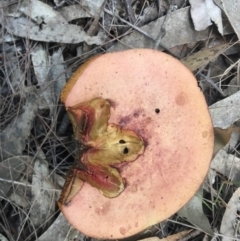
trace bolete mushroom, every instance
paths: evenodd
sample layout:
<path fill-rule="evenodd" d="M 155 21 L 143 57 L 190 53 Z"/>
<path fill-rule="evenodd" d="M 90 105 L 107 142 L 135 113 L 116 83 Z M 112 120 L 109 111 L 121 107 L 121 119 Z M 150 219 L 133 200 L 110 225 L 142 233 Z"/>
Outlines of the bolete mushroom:
<path fill-rule="evenodd" d="M 76 176 L 76 172 L 68 176 L 68 184 L 62 195 L 68 202 L 60 202 L 61 210 L 70 223 L 78 230 L 89 236 L 102 239 L 119 239 L 131 236 L 171 216 L 189 201 L 202 183 L 208 170 L 213 150 L 213 130 L 211 120 L 205 100 L 192 73 L 176 59 L 160 51 L 141 49 L 134 49 L 121 52 L 103 54 L 90 60 L 84 64 L 76 71 L 63 89 L 61 98 L 68 110 L 84 103 L 84 106 L 92 105 L 92 100 L 100 99 L 109 103 L 110 109 L 107 119 L 104 123 L 113 124 L 124 130 L 132 131 L 136 137 L 142 140 L 145 146 L 144 150 L 140 148 L 133 161 L 115 166 L 124 180 L 124 189 L 113 198 L 109 198 L 87 182 L 83 184 Z M 84 132 L 91 123 L 93 118 L 89 113 L 95 113 L 96 108 L 89 112 L 80 108 L 80 118 L 78 113 L 69 114 L 76 124 L 80 126 L 80 130 L 75 125 L 75 138 L 81 140 L 85 138 Z"/>

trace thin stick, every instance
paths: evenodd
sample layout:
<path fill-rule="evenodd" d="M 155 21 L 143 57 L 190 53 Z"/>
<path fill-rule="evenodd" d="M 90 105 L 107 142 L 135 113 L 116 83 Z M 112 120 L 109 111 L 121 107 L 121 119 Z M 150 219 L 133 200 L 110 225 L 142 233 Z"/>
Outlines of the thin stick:
<path fill-rule="evenodd" d="M 28 187 L 38 188 L 50 191 L 58 192 L 60 193 L 61 191 L 62 190 L 49 188 L 39 186 L 35 186 L 35 185 L 28 184 L 21 182 L 10 180 L 2 178 L 0 178 L 1 183 L 2 182 L 6 182 L 9 183 L 23 186 Z"/>
<path fill-rule="evenodd" d="M 123 19 L 117 15 L 116 15 L 110 11 L 108 9 L 104 8 L 104 11 L 110 15 L 117 18 L 124 23 L 126 23 L 126 24 L 134 29 L 145 36 L 146 37 L 154 41 L 154 38 L 152 36 L 145 32 L 143 30 L 127 21 Z"/>
<path fill-rule="evenodd" d="M 156 39 L 155 40 L 155 44 L 154 49 L 158 49 L 159 47 L 160 45 L 161 47 L 161 41 L 163 37 L 164 37 L 166 33 L 166 29 L 165 27 L 168 20 L 170 16 L 170 13 L 174 10 L 174 6 L 172 5 L 170 5 L 167 12 L 165 16 L 165 18 L 162 25 L 161 26 L 160 32 Z"/>
<path fill-rule="evenodd" d="M 201 73 L 200 72 L 200 76 L 206 80 L 207 82 L 208 83 L 216 90 L 224 97 L 226 97 L 226 95 L 222 90 L 222 89 L 217 86 L 212 79 L 210 79 L 211 68 L 210 66 L 207 74 L 207 76 L 206 76 Z"/>
<path fill-rule="evenodd" d="M 131 0 L 124 0 L 125 4 L 125 7 L 128 14 L 130 23 L 135 23 L 136 21 L 136 20 L 135 16 L 133 12 L 132 5 L 131 6 L 132 2 Z"/>

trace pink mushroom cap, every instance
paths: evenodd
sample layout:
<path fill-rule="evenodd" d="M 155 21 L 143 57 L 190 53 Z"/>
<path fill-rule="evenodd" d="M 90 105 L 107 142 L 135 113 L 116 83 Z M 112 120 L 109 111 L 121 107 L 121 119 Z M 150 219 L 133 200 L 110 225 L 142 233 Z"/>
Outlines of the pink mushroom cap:
<path fill-rule="evenodd" d="M 120 166 L 120 175 L 126 179 L 126 188 L 117 198 L 108 198 L 102 195 L 98 190 L 85 182 L 83 187 L 68 206 L 62 205 L 62 212 L 70 223 L 85 235 L 101 239 L 119 239 L 131 236 L 171 216 L 187 203 L 194 195 L 204 180 L 208 170 L 213 150 L 213 127 L 206 102 L 194 76 L 181 62 L 167 54 L 158 51 L 147 49 L 134 49 L 121 52 L 103 54 L 88 61 L 76 71 L 63 89 L 61 98 L 67 108 L 74 105 L 99 97 L 109 100 L 112 105 L 109 123 L 113 123 L 133 131 L 143 138 L 146 145 L 144 153 L 133 162 Z"/>

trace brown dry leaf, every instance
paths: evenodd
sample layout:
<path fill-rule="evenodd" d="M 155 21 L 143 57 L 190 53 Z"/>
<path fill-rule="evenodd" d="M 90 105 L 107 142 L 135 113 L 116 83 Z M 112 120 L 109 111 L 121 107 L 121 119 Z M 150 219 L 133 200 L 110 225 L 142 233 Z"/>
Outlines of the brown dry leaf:
<path fill-rule="evenodd" d="M 233 131 L 232 127 L 231 127 L 227 129 L 215 128 L 214 129 L 214 149 L 213 156 L 228 143 L 231 137 L 232 131 Z"/>
<path fill-rule="evenodd" d="M 240 188 L 238 188 L 234 193 L 228 203 L 224 214 L 221 222 L 220 233 L 223 235 L 222 240 L 223 241 L 231 241 L 236 239 L 236 226 L 238 226 L 239 222 L 240 201 L 239 199 L 240 195 Z"/>
<path fill-rule="evenodd" d="M 194 24 L 195 30 L 200 31 L 205 30 L 208 26 L 212 25 L 212 21 L 218 26 L 218 30 L 223 36 L 223 27 L 222 23 L 221 10 L 213 1 L 214 0 L 190 0 L 189 2 L 191 6 L 191 16 Z"/>
<path fill-rule="evenodd" d="M 190 55 L 182 59 L 181 62 L 188 68 L 192 71 L 194 71 L 198 69 L 199 68 L 203 67 L 208 64 L 209 64 L 209 62 L 215 59 L 221 54 L 229 47 L 230 47 L 230 44 L 226 43 L 227 44 L 223 44 L 207 49 L 209 48 L 206 48 Z"/>
<path fill-rule="evenodd" d="M 240 39 L 240 5 L 240 1 L 232 0 L 222 0 L 222 5 L 223 9 L 229 20 L 229 21 L 238 37 L 239 41 Z"/>
<path fill-rule="evenodd" d="M 192 25 L 192 21 L 190 15 L 190 7 L 185 7 L 187 8 L 182 8 L 176 11 L 172 12 L 166 24 L 166 33 L 160 42 L 166 47 L 171 48 L 175 46 L 184 44 L 189 43 L 194 43 L 201 40 L 204 40 L 218 36 L 211 32 L 211 28 L 207 28 L 206 30 L 199 32 L 194 30 Z M 142 34 L 136 31 L 121 39 L 121 41 L 116 44 L 107 51 L 112 52 L 122 50 L 129 48 L 154 48 L 155 42 L 153 41 L 157 36 L 166 17 L 164 16 L 140 28 L 143 31 L 149 34 L 152 38 L 151 40 Z M 224 35 L 234 32 L 228 22 L 224 22 Z"/>
<path fill-rule="evenodd" d="M 216 128 L 214 128 L 214 149 L 213 156 L 221 149 L 228 144 L 231 138 L 231 136 L 233 132 L 238 133 L 240 133 L 240 127 L 230 127 L 226 129 Z M 235 144 L 237 144 L 236 142 Z"/>

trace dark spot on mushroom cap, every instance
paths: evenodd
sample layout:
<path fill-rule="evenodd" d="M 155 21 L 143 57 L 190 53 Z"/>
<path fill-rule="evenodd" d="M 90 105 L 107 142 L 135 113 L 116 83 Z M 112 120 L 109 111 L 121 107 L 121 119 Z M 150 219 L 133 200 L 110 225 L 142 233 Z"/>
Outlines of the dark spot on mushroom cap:
<path fill-rule="evenodd" d="M 134 193 L 138 191 L 138 185 L 137 184 L 133 184 L 133 186 L 132 184 L 130 189 L 131 193 Z"/>
<path fill-rule="evenodd" d="M 122 126 L 124 126 L 130 122 L 131 121 L 131 117 L 129 116 L 125 116 L 121 118 L 118 124 Z"/>
<path fill-rule="evenodd" d="M 134 110 L 133 115 L 134 118 L 138 118 L 140 115 L 140 114 L 144 112 L 144 109 L 140 108 L 138 108 Z"/>
<path fill-rule="evenodd" d="M 137 112 L 133 113 L 133 117 L 138 118 L 139 117 L 139 113 L 135 113 Z"/>
<path fill-rule="evenodd" d="M 208 136 L 208 131 L 203 131 L 202 133 L 202 137 L 205 138 Z"/>
<path fill-rule="evenodd" d="M 107 202 L 102 205 L 102 206 L 95 208 L 95 213 L 102 216 L 107 215 L 107 214 L 109 211 L 111 206 L 110 202 Z"/>
<path fill-rule="evenodd" d="M 119 230 L 122 235 L 125 235 L 126 233 L 126 229 L 123 227 L 122 226 Z"/>
<path fill-rule="evenodd" d="M 180 106 L 184 106 L 187 102 L 187 96 L 184 92 L 180 92 L 175 98 L 175 100 L 176 104 Z"/>

